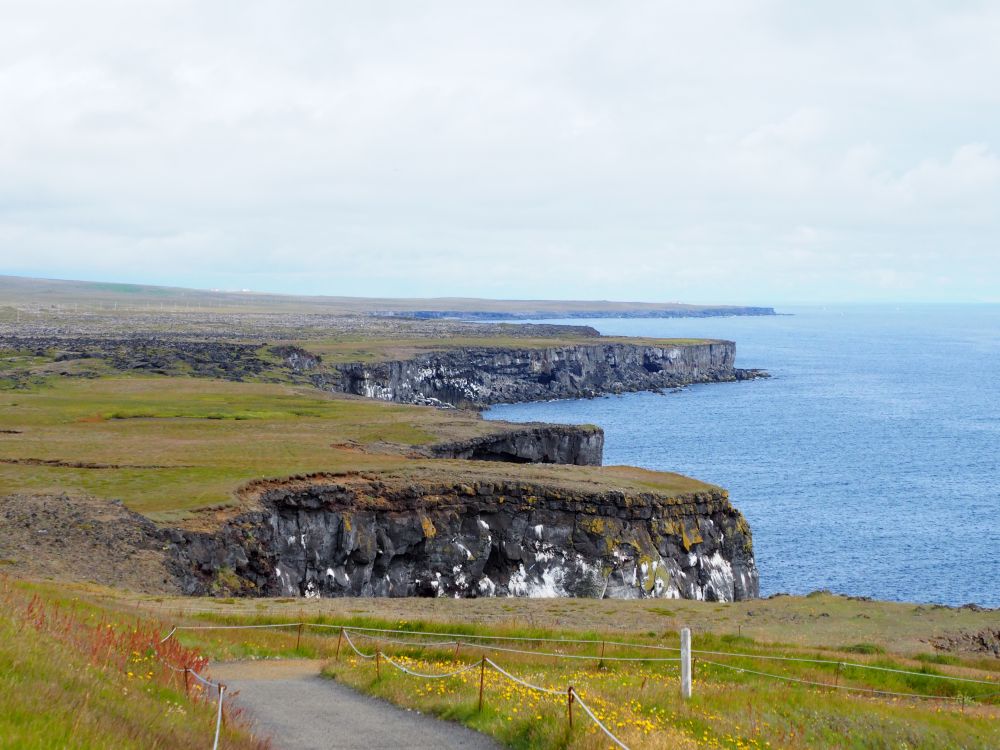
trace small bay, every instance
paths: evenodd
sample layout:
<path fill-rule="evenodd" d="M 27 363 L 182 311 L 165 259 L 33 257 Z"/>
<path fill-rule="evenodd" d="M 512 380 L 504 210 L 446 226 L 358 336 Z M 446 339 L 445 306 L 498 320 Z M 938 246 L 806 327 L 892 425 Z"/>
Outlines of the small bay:
<path fill-rule="evenodd" d="M 593 326 L 606 335 L 721 338 L 737 341 L 737 366 L 767 368 L 773 378 L 739 383 L 695 385 L 677 392 L 629 394 L 599 398 L 496 406 L 485 415 L 491 419 L 599 424 L 606 432 L 605 465 L 626 464 L 686 474 L 725 487 L 752 526 L 763 595 L 828 589 L 845 594 L 912 601 L 1000 607 L 1000 305 L 781 307 L 782 316 L 766 317 L 568 320 L 559 322 Z"/>

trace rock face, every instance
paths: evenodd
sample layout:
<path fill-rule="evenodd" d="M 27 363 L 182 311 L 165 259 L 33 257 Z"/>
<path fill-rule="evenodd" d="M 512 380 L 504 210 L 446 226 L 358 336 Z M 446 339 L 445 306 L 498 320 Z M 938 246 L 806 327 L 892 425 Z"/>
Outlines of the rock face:
<path fill-rule="evenodd" d="M 437 444 L 428 449 L 431 456 L 439 458 L 465 459 L 521 463 L 545 463 L 600 466 L 603 460 L 604 432 L 597 426 L 569 426 L 538 424 L 515 430 L 454 442 Z"/>
<path fill-rule="evenodd" d="M 734 368 L 735 344 L 729 340 L 664 347 L 614 343 L 533 349 L 468 348 L 423 354 L 412 359 L 377 363 L 353 363 L 339 366 L 340 381 L 326 385 L 345 392 L 377 399 L 417 404 L 431 398 L 458 406 L 473 406 L 564 398 L 590 397 L 606 393 L 661 389 L 697 382 L 737 381 L 745 373 Z"/>
<path fill-rule="evenodd" d="M 191 341 L 152 337 L 77 337 L 70 339 L 55 337 L 29 337 L 1 336 L 0 349 L 27 352 L 39 357 L 56 351 L 55 360 L 61 362 L 77 359 L 101 359 L 116 370 L 154 374 L 183 374 L 232 380 L 241 380 L 261 374 L 269 364 L 260 357 L 261 346 L 257 344 L 197 340 Z"/>
<path fill-rule="evenodd" d="M 734 601 L 758 596 L 758 579 L 749 527 L 721 489 L 674 497 L 652 494 L 584 493 L 511 482 L 421 486 L 407 485 L 388 486 L 375 479 L 346 478 L 315 483 L 295 483 L 270 489 L 260 496 L 266 510 L 240 516 L 212 534 L 172 531 L 174 565 L 186 594 L 218 593 L 275 596 L 479 596 L 635 598 L 655 597 Z"/>

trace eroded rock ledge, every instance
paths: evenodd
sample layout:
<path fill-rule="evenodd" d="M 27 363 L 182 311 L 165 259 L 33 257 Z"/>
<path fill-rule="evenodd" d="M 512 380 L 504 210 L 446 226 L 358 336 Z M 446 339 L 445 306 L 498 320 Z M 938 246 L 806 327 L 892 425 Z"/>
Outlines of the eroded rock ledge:
<path fill-rule="evenodd" d="M 177 530 L 170 533 L 173 564 L 186 594 L 215 593 L 274 596 L 520 596 L 535 597 L 682 598 L 729 601 L 751 598 L 759 594 L 749 526 L 719 488 L 674 497 L 653 493 L 568 490 L 513 481 L 415 485 L 354 476 L 274 486 L 259 493 L 261 510 L 239 516 L 211 534 Z"/>
<path fill-rule="evenodd" d="M 762 376 L 760 371 L 740 370 L 734 367 L 735 344 L 729 340 L 700 343 L 657 346 L 619 343 L 591 344 L 533 349 L 517 348 L 504 349 L 475 347 L 421 354 L 411 359 L 374 363 L 355 363 L 338 366 L 339 380 L 321 382 L 316 385 L 371 398 L 408 403 L 426 403 L 433 400 L 464 407 L 480 407 L 493 404 L 596 396 L 602 394 L 668 388 L 699 382 L 724 382 Z"/>
<path fill-rule="evenodd" d="M 601 428 L 591 425 L 567 425 L 533 424 L 525 427 L 459 441 L 435 444 L 428 449 L 430 456 L 438 458 L 466 459 L 517 463 L 543 463 L 600 466 L 603 460 L 604 432 Z"/>

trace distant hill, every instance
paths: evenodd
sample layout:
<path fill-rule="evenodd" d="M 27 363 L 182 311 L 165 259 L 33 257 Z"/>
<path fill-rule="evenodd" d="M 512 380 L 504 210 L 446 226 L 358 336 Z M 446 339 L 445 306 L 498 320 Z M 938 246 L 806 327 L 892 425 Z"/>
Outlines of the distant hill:
<path fill-rule="evenodd" d="M 44 279 L 0 275 L 0 307 L 77 306 L 81 308 L 133 308 L 240 309 L 248 312 L 354 314 L 424 318 L 503 319 L 515 320 L 553 318 L 648 317 L 697 317 L 747 315 L 775 315 L 774 308 L 724 305 L 691 305 L 673 302 L 664 303 L 615 301 L 505 300 L 448 297 L 440 298 L 375 298 L 332 296 L 305 296 L 248 292 L 215 291 L 123 283 Z"/>

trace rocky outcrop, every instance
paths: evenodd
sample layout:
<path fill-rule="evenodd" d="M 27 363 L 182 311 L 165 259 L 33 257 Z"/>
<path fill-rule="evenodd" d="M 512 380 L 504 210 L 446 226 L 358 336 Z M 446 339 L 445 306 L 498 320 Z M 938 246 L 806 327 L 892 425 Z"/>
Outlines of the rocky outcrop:
<path fill-rule="evenodd" d="M 458 406 L 473 406 L 564 398 L 592 397 L 601 394 L 667 388 L 698 382 L 732 381 L 748 375 L 734 367 L 735 344 L 729 340 L 701 343 L 669 345 L 649 345 L 606 343 L 531 349 L 467 348 L 428 353 L 410 359 L 377 363 L 356 363 L 339 366 L 339 381 L 324 381 L 327 387 L 366 397 L 414 404 L 430 398 Z"/>
<path fill-rule="evenodd" d="M 280 345 L 267 348 L 269 353 L 279 358 L 285 366 L 294 372 L 301 373 L 316 369 L 323 362 L 321 357 L 297 346 L 287 345 Z"/>
<path fill-rule="evenodd" d="M 759 587 L 749 527 L 720 488 L 674 497 L 652 493 L 632 494 L 616 491 L 574 491 L 517 482 L 458 484 L 386 484 L 377 478 L 345 477 L 275 486 L 260 494 L 263 510 L 241 516 L 212 534 L 171 531 L 171 553 L 185 592 L 317 597 L 356 596 L 480 596 L 636 598 L 655 597 L 731 601 L 756 597 Z"/>
<path fill-rule="evenodd" d="M 464 440 L 433 445 L 428 450 L 430 455 L 437 458 L 465 459 L 519 463 L 544 463 L 601 466 L 603 459 L 604 433 L 599 427 L 588 425 L 581 426 L 538 424 Z"/>
<path fill-rule="evenodd" d="M 257 344 L 196 340 L 188 341 L 169 338 L 145 337 L 96 338 L 24 337 L 2 336 L 0 340 L 0 351 L 22 352 L 41 357 L 51 357 L 58 362 L 68 362 L 74 360 L 102 360 L 115 370 L 164 375 L 187 375 L 234 380 L 241 380 L 258 376 L 267 370 L 269 363 L 261 355 L 261 346 Z"/>
<path fill-rule="evenodd" d="M 167 560 L 165 534 L 151 520 L 127 508 L 120 502 L 84 496 L 19 494 L 0 496 L 0 570 L 16 576 L 59 581 L 85 581 L 150 593 L 180 593 L 179 581 Z"/>

